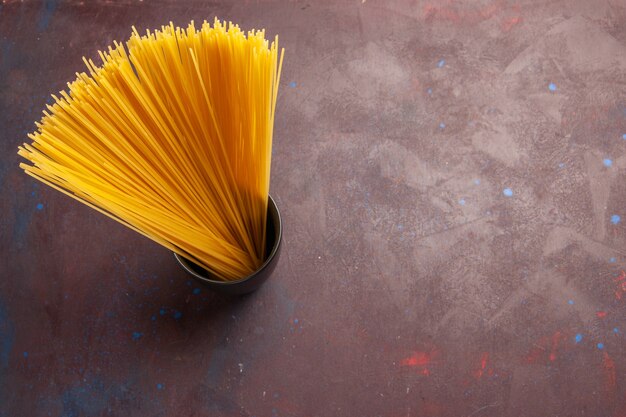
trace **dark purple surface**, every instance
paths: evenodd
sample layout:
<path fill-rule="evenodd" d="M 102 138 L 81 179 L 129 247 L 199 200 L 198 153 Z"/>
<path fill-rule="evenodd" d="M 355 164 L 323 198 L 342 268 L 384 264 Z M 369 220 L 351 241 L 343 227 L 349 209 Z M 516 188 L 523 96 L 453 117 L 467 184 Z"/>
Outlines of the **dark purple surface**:
<path fill-rule="evenodd" d="M 466 416 L 626 416 L 626 297 L 621 288 L 626 261 L 626 4 L 623 0 L 409 1 L 360 0 L 328 2 L 3 1 L 0 13 L 0 416 Z M 16 147 L 26 140 L 49 96 L 83 70 L 81 56 L 93 57 L 114 40 L 127 40 L 132 24 L 140 30 L 215 17 L 237 21 L 243 28 L 266 27 L 269 35 L 279 34 L 286 56 L 276 119 L 272 190 L 285 220 L 284 248 L 276 273 L 256 294 L 235 301 L 197 289 L 166 250 L 19 172 Z"/>

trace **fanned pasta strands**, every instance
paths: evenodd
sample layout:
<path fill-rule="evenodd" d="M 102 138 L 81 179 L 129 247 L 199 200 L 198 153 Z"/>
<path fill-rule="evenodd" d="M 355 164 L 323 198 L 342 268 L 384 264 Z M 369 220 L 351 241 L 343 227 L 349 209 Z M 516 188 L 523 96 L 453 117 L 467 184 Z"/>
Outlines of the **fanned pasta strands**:
<path fill-rule="evenodd" d="M 198 30 L 192 21 L 185 29 L 172 24 L 142 35 L 134 28 L 126 45 L 116 42 L 100 55 L 102 66 L 83 58 L 88 72 L 76 73 L 76 79 L 47 106 L 35 132 L 28 135 L 32 142 L 19 147 L 18 154 L 27 160 L 19 165 L 27 174 L 98 211 L 203 267 L 221 280 L 237 280 L 253 272 L 264 262 L 266 225 L 275 107 L 284 51 L 278 49 L 278 38 L 269 44 L 263 30 L 243 31 L 236 25 L 215 20 L 213 26 L 205 21 Z"/>

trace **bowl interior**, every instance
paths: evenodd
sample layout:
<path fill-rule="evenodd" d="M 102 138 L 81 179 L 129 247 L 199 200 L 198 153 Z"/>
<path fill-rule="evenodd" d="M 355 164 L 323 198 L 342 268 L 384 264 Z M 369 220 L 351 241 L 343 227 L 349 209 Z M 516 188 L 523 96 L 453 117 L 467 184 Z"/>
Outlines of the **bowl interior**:
<path fill-rule="evenodd" d="M 265 269 L 273 259 L 277 251 L 280 244 L 282 232 L 282 226 L 281 217 L 275 202 L 270 195 L 268 200 L 266 240 L 265 253 L 265 261 L 256 271 L 249 275 L 238 280 L 228 281 L 223 281 L 218 279 L 212 274 L 204 268 L 189 260 L 177 254 L 175 256 L 179 263 L 190 273 L 198 279 L 218 285 L 232 285 L 244 282 L 254 277 Z"/>

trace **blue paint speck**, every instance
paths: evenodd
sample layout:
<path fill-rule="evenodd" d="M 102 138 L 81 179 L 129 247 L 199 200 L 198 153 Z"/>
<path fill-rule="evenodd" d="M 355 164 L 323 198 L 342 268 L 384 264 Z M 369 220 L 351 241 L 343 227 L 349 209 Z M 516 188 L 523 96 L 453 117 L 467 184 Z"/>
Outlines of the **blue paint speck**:
<path fill-rule="evenodd" d="M 439 61 L 437 65 L 440 69 L 441 68 L 445 65 L 445 59 L 444 61 L 443 59 Z"/>
<path fill-rule="evenodd" d="M 200 288 L 196 288 L 193 290 L 193 294 L 196 295 L 197 295 L 201 293 L 201 289 Z"/>
<path fill-rule="evenodd" d="M 481 180 L 479 179 L 475 179 L 474 182 L 475 185 L 479 185 L 481 184 Z"/>
<path fill-rule="evenodd" d="M 559 163 L 558 166 L 559 168 L 563 168 L 565 165 L 565 163 Z"/>
<path fill-rule="evenodd" d="M 612 165 L 612 160 L 608 158 L 606 158 L 603 160 L 603 164 L 607 167 L 611 167 Z"/>
<path fill-rule="evenodd" d="M 26 351 L 23 352 L 23 357 L 26 358 L 28 357 L 28 352 Z"/>
<path fill-rule="evenodd" d="M 162 316 L 166 314 L 166 309 L 162 308 L 159 310 L 159 314 Z"/>
<path fill-rule="evenodd" d="M 295 323 L 293 324 L 298 324 L 299 320 L 296 318 L 294 318 L 293 322 Z"/>
<path fill-rule="evenodd" d="M 548 87 L 550 91 L 555 91 L 557 90 L 557 86 L 553 83 L 549 83 Z"/>
<path fill-rule="evenodd" d="M 445 123 L 441 122 L 439 125 L 440 130 L 441 129 L 444 129 L 446 127 Z"/>
<path fill-rule="evenodd" d="M 583 338 L 582 334 L 579 333 L 575 335 L 575 343 L 577 343 L 577 344 L 581 342 Z"/>
<path fill-rule="evenodd" d="M 619 333 L 619 330 L 616 326 L 614 329 L 613 327 L 613 331 L 616 335 L 617 334 Z"/>
<path fill-rule="evenodd" d="M 513 192 L 511 188 L 506 188 L 503 190 L 503 194 L 508 197 L 509 197 L 513 196 Z"/>
<path fill-rule="evenodd" d="M 158 390 L 162 390 L 164 389 L 164 385 L 160 383 L 159 382 L 156 386 Z"/>
<path fill-rule="evenodd" d="M 615 257 L 611 257 L 609 260 L 610 263 L 614 263 L 616 262 L 616 258 Z"/>
<path fill-rule="evenodd" d="M 297 86 L 296 82 L 293 81 L 289 83 L 289 87 L 294 88 Z"/>
<path fill-rule="evenodd" d="M 31 196 L 35 196 L 36 194 L 35 190 L 34 192 L 33 190 L 31 193 Z"/>
<path fill-rule="evenodd" d="M 603 343 L 598 343 L 597 346 L 598 349 L 602 350 L 604 347 Z"/>
<path fill-rule="evenodd" d="M 466 201 L 464 199 L 460 199 L 459 202 L 460 205 L 465 205 Z"/>
<path fill-rule="evenodd" d="M 133 341 L 134 339 L 135 341 L 140 339 L 143 335 L 143 333 L 139 332 L 133 332 L 132 337 Z"/>
<path fill-rule="evenodd" d="M 427 90 L 427 94 L 432 95 L 433 90 L 431 89 L 433 88 L 428 88 Z M 626 137 L 626 134 L 625 135 Z"/>
<path fill-rule="evenodd" d="M 182 318 L 183 314 L 179 311 L 175 311 L 173 315 L 174 319 L 178 320 L 178 319 Z"/>
<path fill-rule="evenodd" d="M 568 304 L 571 305 L 575 304 L 574 303 L 574 302 L 571 298 L 569 301 L 568 299 Z"/>
<path fill-rule="evenodd" d="M 611 216 L 611 223 L 616 224 L 618 224 L 622 218 L 618 215 L 615 214 Z"/>
<path fill-rule="evenodd" d="M 156 321 L 157 320 L 157 316 L 156 315 L 152 315 L 151 318 L 152 321 Z"/>
<path fill-rule="evenodd" d="M 39 210 L 43 210 L 44 206 L 42 203 L 38 203 L 36 206 L 36 209 Z"/>
<path fill-rule="evenodd" d="M 624 141 L 625 140 L 626 140 L 626 133 L 622 135 Z"/>

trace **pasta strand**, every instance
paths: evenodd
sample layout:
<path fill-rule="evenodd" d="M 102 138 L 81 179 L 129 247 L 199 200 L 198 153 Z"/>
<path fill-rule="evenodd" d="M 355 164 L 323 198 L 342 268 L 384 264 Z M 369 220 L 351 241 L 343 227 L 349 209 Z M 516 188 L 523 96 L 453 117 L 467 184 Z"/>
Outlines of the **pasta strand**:
<path fill-rule="evenodd" d="M 101 66 L 83 57 L 87 72 L 79 73 L 46 109 L 34 132 L 28 135 L 32 142 L 19 147 L 18 154 L 27 161 L 19 165 L 30 176 L 113 219 L 201 266 L 220 280 L 238 280 L 259 268 L 264 259 L 274 117 L 284 50 L 278 50 L 278 36 L 269 44 L 262 29 L 244 32 L 236 25 L 215 20 L 212 25 L 205 21 L 197 29 L 193 21 L 185 28 L 168 25 L 141 35 L 134 27 L 126 44 L 116 42 L 105 51 L 100 51 Z"/>

